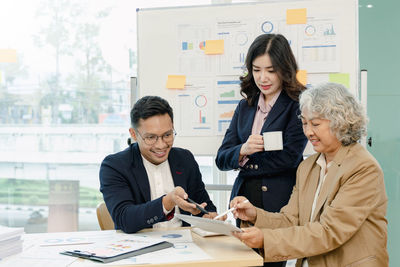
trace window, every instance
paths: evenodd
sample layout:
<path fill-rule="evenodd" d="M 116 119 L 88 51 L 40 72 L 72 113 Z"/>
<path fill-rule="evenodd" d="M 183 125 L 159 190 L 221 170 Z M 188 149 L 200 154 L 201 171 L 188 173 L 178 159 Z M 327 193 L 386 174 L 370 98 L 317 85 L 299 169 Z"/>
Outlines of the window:
<path fill-rule="evenodd" d="M 3 1 L 0 16 L 1 33 L 0 38 L 0 225 L 24 227 L 26 232 L 69 231 L 98 229 L 95 207 L 103 199 L 99 189 L 98 171 L 102 159 L 108 154 L 119 151 L 127 147 L 126 141 L 128 137 L 130 101 L 130 77 L 136 75 L 136 8 L 188 5 L 210 4 L 210 1 L 101 0 L 36 0 L 28 1 Z M 201 170 L 207 173 L 205 179 L 208 183 L 210 173 L 208 165 L 203 165 Z"/>

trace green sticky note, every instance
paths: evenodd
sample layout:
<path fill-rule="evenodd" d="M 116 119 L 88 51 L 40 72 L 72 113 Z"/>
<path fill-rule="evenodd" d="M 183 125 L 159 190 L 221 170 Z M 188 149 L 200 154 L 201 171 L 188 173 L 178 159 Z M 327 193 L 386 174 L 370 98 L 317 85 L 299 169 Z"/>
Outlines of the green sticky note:
<path fill-rule="evenodd" d="M 338 83 L 343 85 L 347 88 L 350 89 L 350 77 L 349 73 L 330 73 L 329 76 L 329 82 L 331 82 Z"/>

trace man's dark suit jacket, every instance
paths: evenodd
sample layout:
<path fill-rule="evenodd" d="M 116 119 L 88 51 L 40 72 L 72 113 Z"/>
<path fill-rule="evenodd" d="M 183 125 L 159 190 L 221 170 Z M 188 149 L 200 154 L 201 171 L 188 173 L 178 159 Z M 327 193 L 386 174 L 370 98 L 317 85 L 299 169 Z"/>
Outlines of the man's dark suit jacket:
<path fill-rule="evenodd" d="M 268 151 L 258 152 L 248 156 L 249 159 L 243 167 L 239 167 L 239 153 L 242 145 L 246 142 L 252 131 L 253 122 L 257 109 L 258 97 L 253 106 L 249 106 L 246 100 L 241 100 L 236 109 L 230 125 L 226 132 L 223 142 L 217 153 L 216 164 L 220 170 L 225 170 L 240 169 L 239 174 L 235 181 L 231 195 L 231 199 L 238 195 L 241 186 L 246 178 L 257 178 L 262 179 L 262 200 L 265 210 L 273 212 L 279 211 L 281 207 L 287 204 L 296 180 L 296 170 L 299 164 L 302 160 L 302 154 L 306 144 L 307 140 L 303 133 L 301 121 L 298 117 L 299 113 L 299 102 L 292 100 L 283 89 L 278 98 L 262 126 L 261 133 L 271 131 L 282 131 L 283 139 L 283 150 L 277 151 Z"/>
<path fill-rule="evenodd" d="M 147 175 L 137 143 L 134 143 L 124 150 L 115 154 L 107 156 L 103 161 L 100 168 L 100 190 L 103 194 L 105 202 L 115 224 L 116 229 L 120 229 L 127 233 L 133 233 L 145 228 L 151 228 L 153 224 L 167 220 L 162 208 L 162 197 L 156 199 L 151 201 L 150 192 L 150 187 Z M 198 203 L 207 202 L 206 210 L 211 211 L 216 211 L 216 208 L 211 201 L 203 183 L 199 167 L 191 152 L 187 150 L 179 148 L 171 148 L 168 159 L 173 180 L 175 186 L 181 186 L 187 193 L 189 197 Z M 189 213 L 180 209 L 180 214 L 189 214 Z"/>

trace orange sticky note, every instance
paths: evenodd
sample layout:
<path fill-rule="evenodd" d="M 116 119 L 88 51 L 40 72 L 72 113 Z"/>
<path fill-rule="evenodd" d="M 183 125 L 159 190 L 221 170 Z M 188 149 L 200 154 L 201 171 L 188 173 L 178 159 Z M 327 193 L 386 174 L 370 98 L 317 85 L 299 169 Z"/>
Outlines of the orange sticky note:
<path fill-rule="evenodd" d="M 17 53 L 15 49 L 0 49 L 0 63 L 16 63 L 17 61 Z"/>
<path fill-rule="evenodd" d="M 299 70 L 296 75 L 298 81 L 305 86 L 307 83 L 307 71 L 305 70 Z"/>
<path fill-rule="evenodd" d="M 286 14 L 286 23 L 289 24 L 305 24 L 307 21 L 307 9 L 305 8 L 301 8 L 303 9 L 287 9 Z"/>
<path fill-rule="evenodd" d="M 186 80 L 186 76 L 184 75 L 168 75 L 167 83 L 166 84 L 166 88 L 171 89 L 184 89 L 185 84 Z"/>
<path fill-rule="evenodd" d="M 206 40 L 205 49 L 205 54 L 223 54 L 224 52 L 224 40 Z"/>

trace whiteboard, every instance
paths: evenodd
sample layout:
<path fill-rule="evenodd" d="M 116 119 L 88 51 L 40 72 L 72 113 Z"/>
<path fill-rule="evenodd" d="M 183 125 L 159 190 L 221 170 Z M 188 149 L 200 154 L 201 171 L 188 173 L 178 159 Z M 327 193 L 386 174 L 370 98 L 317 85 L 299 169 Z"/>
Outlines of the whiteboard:
<path fill-rule="evenodd" d="M 167 99 L 174 111 L 174 126 L 178 134 L 174 145 L 190 149 L 195 155 L 215 155 L 222 141 L 225 130 L 228 126 L 235 107 L 240 99 L 239 76 L 243 74 L 243 66 L 248 47 L 257 36 L 264 33 L 281 33 L 287 38 L 296 57 L 300 70 L 305 70 L 307 74 L 307 86 L 328 81 L 338 81 L 348 84 L 349 89 L 357 96 L 359 85 L 358 30 L 358 0 L 314 0 L 312 1 L 298 1 L 262 2 L 184 7 L 137 9 L 138 45 L 138 96 L 157 95 Z M 287 25 L 287 11 L 306 9 L 306 23 Z M 169 75 L 184 75 L 186 80 L 184 89 L 170 89 L 166 87 Z M 222 54 L 206 54 L 205 43 L 211 40 L 224 40 Z"/>

